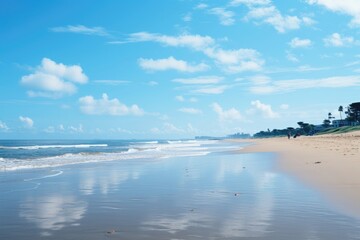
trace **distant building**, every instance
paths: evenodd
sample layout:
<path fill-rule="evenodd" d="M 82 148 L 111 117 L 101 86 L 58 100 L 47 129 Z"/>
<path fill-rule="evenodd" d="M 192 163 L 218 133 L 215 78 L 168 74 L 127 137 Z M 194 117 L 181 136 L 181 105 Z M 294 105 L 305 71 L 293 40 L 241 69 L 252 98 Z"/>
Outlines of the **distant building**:
<path fill-rule="evenodd" d="M 347 120 L 333 120 L 332 123 L 333 127 L 337 128 L 339 127 L 346 126 L 350 126 L 350 122 Z"/>
<path fill-rule="evenodd" d="M 336 128 L 344 126 L 356 126 L 359 124 L 356 122 L 345 120 L 333 120 L 332 122 L 332 126 Z"/>

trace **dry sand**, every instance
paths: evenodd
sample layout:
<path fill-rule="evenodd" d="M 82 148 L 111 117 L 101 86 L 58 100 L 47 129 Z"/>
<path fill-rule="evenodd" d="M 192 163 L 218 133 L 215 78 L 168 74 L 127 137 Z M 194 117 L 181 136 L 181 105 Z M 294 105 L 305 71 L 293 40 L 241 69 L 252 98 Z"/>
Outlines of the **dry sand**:
<path fill-rule="evenodd" d="M 360 218 L 360 131 L 349 133 L 307 137 L 303 136 L 295 139 L 280 138 L 262 139 L 251 140 L 252 144 L 241 151 L 244 152 L 274 152 L 278 154 L 278 161 L 280 169 L 295 176 L 310 186 L 320 191 L 337 208 L 343 212 L 354 217 Z"/>

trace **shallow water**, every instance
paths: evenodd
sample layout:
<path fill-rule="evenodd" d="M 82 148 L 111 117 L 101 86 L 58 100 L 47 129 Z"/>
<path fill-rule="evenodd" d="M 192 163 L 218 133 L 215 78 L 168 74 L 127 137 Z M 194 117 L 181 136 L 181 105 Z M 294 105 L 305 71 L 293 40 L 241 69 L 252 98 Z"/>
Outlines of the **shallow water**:
<path fill-rule="evenodd" d="M 0 173 L 0 239 L 190 239 L 337 239 L 360 239 L 360 221 L 334 211 L 318 193 L 310 189 L 274 168 L 274 155 L 265 153 L 247 154 L 216 153 L 211 155 L 160 159 L 135 159 L 113 162 L 87 164 L 21 171 L 5 172 Z"/>

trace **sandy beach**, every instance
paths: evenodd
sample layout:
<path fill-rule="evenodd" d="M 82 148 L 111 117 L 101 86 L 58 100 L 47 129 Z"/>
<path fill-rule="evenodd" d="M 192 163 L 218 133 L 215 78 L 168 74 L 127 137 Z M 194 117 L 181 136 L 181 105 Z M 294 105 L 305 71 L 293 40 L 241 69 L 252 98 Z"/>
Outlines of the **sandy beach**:
<path fill-rule="evenodd" d="M 336 208 L 349 215 L 360 218 L 360 187 L 360 131 L 343 134 L 337 134 L 318 136 L 302 136 L 296 139 L 292 138 L 289 141 L 286 137 L 282 138 L 260 139 L 251 140 L 252 144 L 241 151 L 243 152 L 275 152 L 278 156 L 278 167 L 282 170 L 294 176 L 322 193 Z"/>

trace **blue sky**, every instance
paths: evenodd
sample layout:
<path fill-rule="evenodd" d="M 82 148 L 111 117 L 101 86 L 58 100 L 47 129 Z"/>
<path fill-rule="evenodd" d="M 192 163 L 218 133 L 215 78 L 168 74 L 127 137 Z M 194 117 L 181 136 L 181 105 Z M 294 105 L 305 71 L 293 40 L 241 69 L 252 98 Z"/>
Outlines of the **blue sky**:
<path fill-rule="evenodd" d="M 330 112 L 338 118 L 337 106 L 359 101 L 360 69 L 360 5 L 357 0 L 299 0 L 295 1 L 255 0 L 197 1 L 193 0 L 115 1 L 37 1 L 3 0 L 0 4 L 0 138 L 118 138 L 122 139 L 135 138 L 187 138 L 199 135 L 220 136 L 237 132 L 254 133 L 261 130 L 296 126 L 298 121 L 320 124 Z"/>

